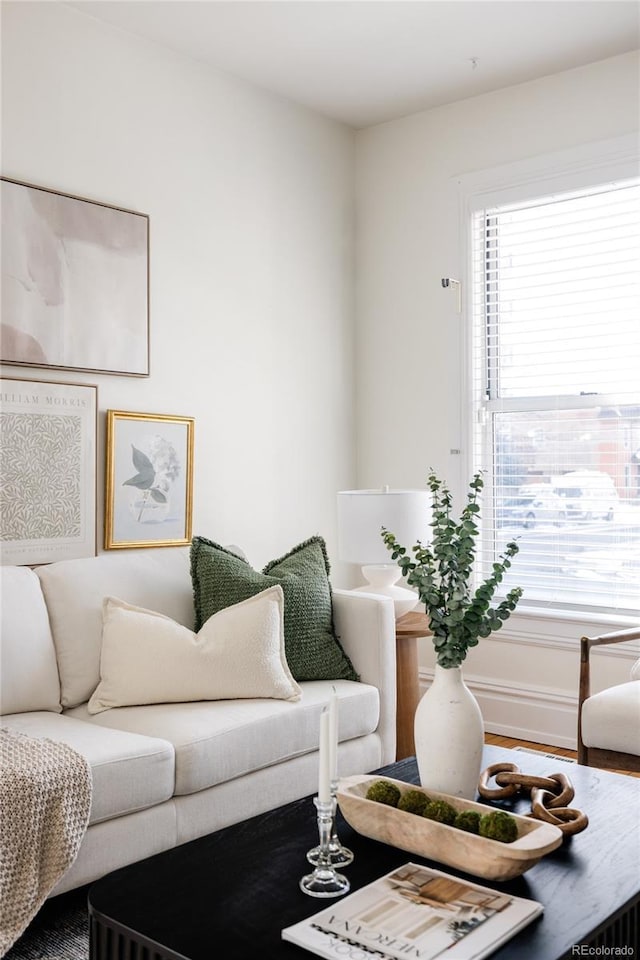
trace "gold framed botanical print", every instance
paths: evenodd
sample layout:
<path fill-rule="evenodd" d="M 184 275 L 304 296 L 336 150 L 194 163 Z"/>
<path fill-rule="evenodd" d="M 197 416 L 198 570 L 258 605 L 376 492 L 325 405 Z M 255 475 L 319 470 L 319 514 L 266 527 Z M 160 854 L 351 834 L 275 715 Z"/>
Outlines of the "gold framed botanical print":
<path fill-rule="evenodd" d="M 104 549 L 189 545 L 192 534 L 192 511 L 194 419 L 189 417 L 108 410 L 106 428 L 106 481 Z"/>

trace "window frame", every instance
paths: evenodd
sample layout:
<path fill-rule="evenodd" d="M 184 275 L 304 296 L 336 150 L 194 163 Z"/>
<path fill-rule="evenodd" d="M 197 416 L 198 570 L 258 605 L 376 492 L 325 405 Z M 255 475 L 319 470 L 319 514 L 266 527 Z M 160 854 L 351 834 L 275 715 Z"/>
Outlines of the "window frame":
<path fill-rule="evenodd" d="M 637 135 L 626 135 L 614 139 L 587 144 L 577 148 L 540 156 L 454 178 L 458 194 L 459 228 L 462 250 L 461 278 L 463 295 L 461 303 L 462 342 L 461 411 L 468 411 L 462 425 L 465 442 L 463 454 L 459 459 L 460 471 L 457 488 L 461 493 L 474 468 L 473 452 L 482 426 L 475 420 L 474 411 L 502 407 L 502 400 L 484 396 L 487 382 L 473 384 L 473 216 L 482 209 L 528 201 L 640 176 L 640 152 Z M 575 648 L 576 636 L 599 629 L 607 630 L 637 624 L 637 619 L 632 614 L 601 611 L 578 606 L 558 606 L 552 601 L 527 604 L 525 596 L 510 619 L 508 633 L 495 635 L 499 639 L 529 641 L 545 646 Z M 573 394 L 536 398 L 536 409 L 557 409 L 559 396 L 566 408 L 582 409 L 591 407 L 590 399 Z M 490 484 L 484 490 L 484 507 L 488 514 L 492 509 Z M 598 397 L 614 404 L 621 399 L 614 394 Z M 531 410 L 531 399 L 522 399 L 522 410 Z M 509 410 L 517 410 L 519 401 L 515 398 L 509 401 Z M 489 431 L 485 431 L 484 443 L 490 445 Z"/>

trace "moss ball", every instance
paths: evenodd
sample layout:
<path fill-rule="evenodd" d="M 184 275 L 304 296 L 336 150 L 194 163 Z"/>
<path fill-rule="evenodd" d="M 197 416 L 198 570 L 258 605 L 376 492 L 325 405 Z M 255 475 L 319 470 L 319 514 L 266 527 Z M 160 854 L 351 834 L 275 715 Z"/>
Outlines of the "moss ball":
<path fill-rule="evenodd" d="M 457 814 L 454 824 L 456 828 L 475 834 L 479 833 L 480 814 L 474 810 L 468 810 L 466 811 L 462 811 Z"/>
<path fill-rule="evenodd" d="M 426 807 L 430 800 L 422 791 L 411 789 L 404 792 L 400 798 L 397 805 L 399 810 L 419 815 L 423 815 Z"/>
<path fill-rule="evenodd" d="M 401 792 L 398 787 L 394 784 L 384 780 L 378 780 L 370 785 L 365 795 L 367 799 L 394 807 L 396 807 L 401 796 Z"/>
<path fill-rule="evenodd" d="M 507 843 L 512 842 L 517 839 L 518 833 L 518 828 L 517 821 L 509 814 L 501 810 L 497 810 L 484 815 L 480 818 L 479 831 L 481 836 Z"/>
<path fill-rule="evenodd" d="M 426 806 L 423 816 L 434 821 L 449 825 L 453 825 L 457 816 L 457 812 L 450 804 L 443 800 L 431 800 Z"/>

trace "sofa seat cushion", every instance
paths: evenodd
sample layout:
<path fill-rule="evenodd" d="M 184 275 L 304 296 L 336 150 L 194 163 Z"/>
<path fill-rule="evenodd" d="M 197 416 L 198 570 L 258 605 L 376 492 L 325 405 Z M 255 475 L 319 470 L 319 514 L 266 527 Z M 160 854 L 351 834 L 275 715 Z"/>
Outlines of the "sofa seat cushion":
<path fill-rule="evenodd" d="M 635 680 L 613 686 L 588 698 L 583 704 L 582 713 L 582 737 L 585 745 L 599 749 L 623 752 L 640 756 L 640 681 Z"/>
<path fill-rule="evenodd" d="M 172 797 L 174 784 L 174 752 L 171 744 L 161 739 L 133 732 L 99 727 L 69 716 L 46 712 L 31 712 L 2 717 L 2 726 L 38 738 L 45 738 L 65 743 L 85 757 L 90 762 L 93 786 L 92 801 L 89 825 L 150 807 Z"/>
<path fill-rule="evenodd" d="M 339 737 L 341 741 L 367 735 L 377 730 L 379 714 L 379 697 L 377 688 L 353 681 L 309 681 L 301 684 L 302 698 L 298 703 L 272 700 L 243 700 L 154 705 L 116 708 L 96 715 L 89 715 L 86 704 L 69 712 L 93 724 L 162 738 L 174 745 L 176 760 L 175 795 L 185 795 L 240 777 L 248 773 L 318 749 L 320 713 L 327 702 L 334 685 L 339 699 Z"/>

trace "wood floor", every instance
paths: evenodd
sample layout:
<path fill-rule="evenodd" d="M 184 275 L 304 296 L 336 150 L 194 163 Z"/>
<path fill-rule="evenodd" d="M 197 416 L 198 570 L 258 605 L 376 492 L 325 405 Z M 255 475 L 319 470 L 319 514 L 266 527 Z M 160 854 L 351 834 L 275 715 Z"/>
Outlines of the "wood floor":
<path fill-rule="evenodd" d="M 517 739 L 495 734 L 485 733 L 485 743 L 507 748 L 522 747 L 529 749 L 534 749 L 541 752 L 547 752 L 577 760 L 577 755 L 576 751 L 558 747 Z"/>
<path fill-rule="evenodd" d="M 574 750 L 521 740 L 495 734 L 485 733 L 485 743 L 508 748 L 513 748 L 519 746 L 547 753 L 547 752 L 577 760 L 577 752 Z M 631 776 L 640 777 L 640 773 L 631 773 L 627 771 L 614 771 Z"/>

